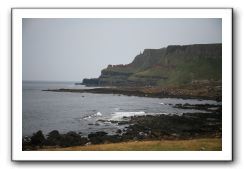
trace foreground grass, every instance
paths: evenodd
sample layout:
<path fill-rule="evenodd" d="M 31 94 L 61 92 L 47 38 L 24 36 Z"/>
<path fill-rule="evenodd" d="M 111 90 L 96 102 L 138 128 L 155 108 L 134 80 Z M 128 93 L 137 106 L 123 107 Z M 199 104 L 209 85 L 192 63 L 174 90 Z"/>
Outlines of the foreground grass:
<path fill-rule="evenodd" d="M 203 139 L 181 140 L 172 140 L 150 141 L 135 141 L 118 143 L 104 144 L 97 145 L 79 146 L 70 147 L 64 148 L 60 148 L 46 147 L 41 151 L 221 151 L 222 149 L 222 142 L 221 138 L 205 138 L 207 139 Z"/>

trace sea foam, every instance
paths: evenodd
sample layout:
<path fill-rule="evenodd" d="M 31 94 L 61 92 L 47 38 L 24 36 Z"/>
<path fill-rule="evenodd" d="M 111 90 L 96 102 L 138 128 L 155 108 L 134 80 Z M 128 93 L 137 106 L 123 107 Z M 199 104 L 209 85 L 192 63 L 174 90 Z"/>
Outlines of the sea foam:
<path fill-rule="evenodd" d="M 82 118 L 86 120 L 89 119 L 96 117 L 101 117 L 102 115 L 102 113 L 100 112 L 98 112 L 92 115 L 89 115 Z"/>
<path fill-rule="evenodd" d="M 96 116 L 102 116 L 102 113 L 98 112 L 97 111 Z"/>
<path fill-rule="evenodd" d="M 144 111 L 140 111 L 138 112 L 116 112 L 112 113 L 111 121 L 112 120 L 120 120 L 124 117 L 140 116 L 142 116 L 146 114 Z"/>

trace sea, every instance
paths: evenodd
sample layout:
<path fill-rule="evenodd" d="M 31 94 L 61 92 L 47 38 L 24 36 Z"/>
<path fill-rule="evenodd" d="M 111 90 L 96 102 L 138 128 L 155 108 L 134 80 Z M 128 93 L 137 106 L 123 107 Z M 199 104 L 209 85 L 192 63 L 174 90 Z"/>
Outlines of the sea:
<path fill-rule="evenodd" d="M 206 111 L 200 110 L 182 109 L 174 108 L 175 104 L 183 104 L 187 103 L 192 104 L 220 104 L 222 103 L 211 100 L 188 99 L 172 98 L 155 98 L 131 96 L 127 96 L 115 94 L 103 94 L 81 93 L 60 92 L 42 91 L 49 89 L 59 89 L 63 88 L 68 89 L 83 89 L 92 88 L 81 85 L 77 85 L 73 82 L 42 82 L 22 81 L 22 137 L 29 136 L 41 129 L 45 135 L 54 130 L 57 130 L 61 133 L 66 133 L 70 131 L 74 131 L 85 136 L 92 132 L 103 131 L 113 135 L 118 129 L 123 129 L 126 125 L 121 125 L 116 122 L 127 119 L 132 116 L 167 114 L 176 114 L 180 115 L 183 113 L 199 112 L 206 113 Z"/>

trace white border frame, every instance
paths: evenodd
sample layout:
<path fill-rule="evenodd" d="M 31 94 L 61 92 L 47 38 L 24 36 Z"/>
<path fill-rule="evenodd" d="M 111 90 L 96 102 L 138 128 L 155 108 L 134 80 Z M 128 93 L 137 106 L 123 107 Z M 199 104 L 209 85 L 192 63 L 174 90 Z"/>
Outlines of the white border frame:
<path fill-rule="evenodd" d="M 109 8 L 58 9 L 20 9 L 12 9 L 12 82 L 12 160 L 15 161 L 231 161 L 232 159 L 232 9 L 229 8 L 225 9 L 163 9 L 157 8 L 151 9 L 141 8 L 113 8 L 107 9 Z M 22 151 L 22 18 L 222 18 L 222 100 L 222 151 L 83 151 Z"/>

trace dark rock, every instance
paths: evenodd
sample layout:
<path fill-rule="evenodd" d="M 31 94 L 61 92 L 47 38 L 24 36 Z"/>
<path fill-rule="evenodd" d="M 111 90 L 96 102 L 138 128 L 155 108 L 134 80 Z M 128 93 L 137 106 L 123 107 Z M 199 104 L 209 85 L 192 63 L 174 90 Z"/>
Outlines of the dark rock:
<path fill-rule="evenodd" d="M 62 137 L 57 130 L 54 130 L 50 132 L 47 136 L 47 138 L 45 144 L 46 145 L 52 146 L 56 145 L 60 145 L 62 138 Z"/>
<path fill-rule="evenodd" d="M 78 134 L 74 132 L 70 131 L 72 132 L 68 132 L 67 134 L 64 134 L 61 140 L 60 146 L 65 147 L 72 146 L 85 145 L 88 141 L 88 139 L 84 137 L 82 137 Z"/>
<path fill-rule="evenodd" d="M 25 143 L 30 143 L 31 142 L 31 138 L 29 136 L 25 136 L 23 140 Z"/>
<path fill-rule="evenodd" d="M 109 143 L 113 143 L 120 142 L 121 140 L 121 136 L 117 135 L 107 135 L 107 133 L 105 132 L 98 132 L 94 133 L 90 133 L 88 136 L 89 140 L 90 140 L 91 144 L 98 144 Z"/>
<path fill-rule="evenodd" d="M 144 132 L 139 132 L 137 136 L 138 139 L 140 140 L 148 138 L 148 134 Z"/>
<path fill-rule="evenodd" d="M 88 137 L 91 143 L 94 144 L 100 144 L 105 142 L 105 140 L 104 139 L 107 134 L 108 133 L 104 132 L 100 131 L 101 132 L 92 133 L 88 134 Z"/>
<path fill-rule="evenodd" d="M 121 128 L 120 130 L 119 128 L 116 132 L 116 133 L 121 134 L 122 132 Z"/>
<path fill-rule="evenodd" d="M 46 139 L 45 138 L 41 130 L 37 131 L 39 132 L 34 133 L 32 137 L 31 136 L 31 140 L 30 143 L 35 146 L 43 146 Z"/>
<path fill-rule="evenodd" d="M 99 79 L 98 78 L 86 79 L 87 78 L 83 79 L 82 85 L 83 84 L 89 86 L 98 86 L 99 84 Z"/>
<path fill-rule="evenodd" d="M 131 122 L 134 125 L 129 125 L 127 129 L 122 133 L 122 139 L 127 140 L 131 140 L 136 138 L 137 140 L 146 139 L 184 139 L 188 139 L 194 137 L 201 137 L 208 136 L 212 137 L 212 135 L 219 135 L 215 133 L 221 133 L 221 126 L 222 122 L 221 113 L 216 112 L 214 113 L 185 113 L 181 116 L 175 115 L 164 115 L 164 114 L 156 116 L 138 116 L 131 118 Z"/>
<path fill-rule="evenodd" d="M 128 124 L 128 121 L 120 121 L 119 120 L 118 125 L 123 125 Z"/>
<path fill-rule="evenodd" d="M 108 121 L 114 124 L 118 123 L 120 121 L 112 120 Z"/>
<path fill-rule="evenodd" d="M 172 107 L 176 108 L 185 109 L 190 109 L 203 110 L 211 112 L 221 112 L 222 110 L 222 105 L 218 105 L 204 104 L 196 104 L 192 105 L 187 103 L 185 104 L 177 104 L 174 106 Z"/>
<path fill-rule="evenodd" d="M 22 150 L 25 151 L 33 149 L 32 147 L 33 147 L 31 144 L 31 138 L 27 136 L 23 138 L 22 141 Z"/>
<path fill-rule="evenodd" d="M 105 137 L 104 135 L 103 141 L 104 139 L 104 143 L 116 143 L 121 142 L 122 138 L 121 140 L 121 136 L 117 135 L 106 135 Z"/>

